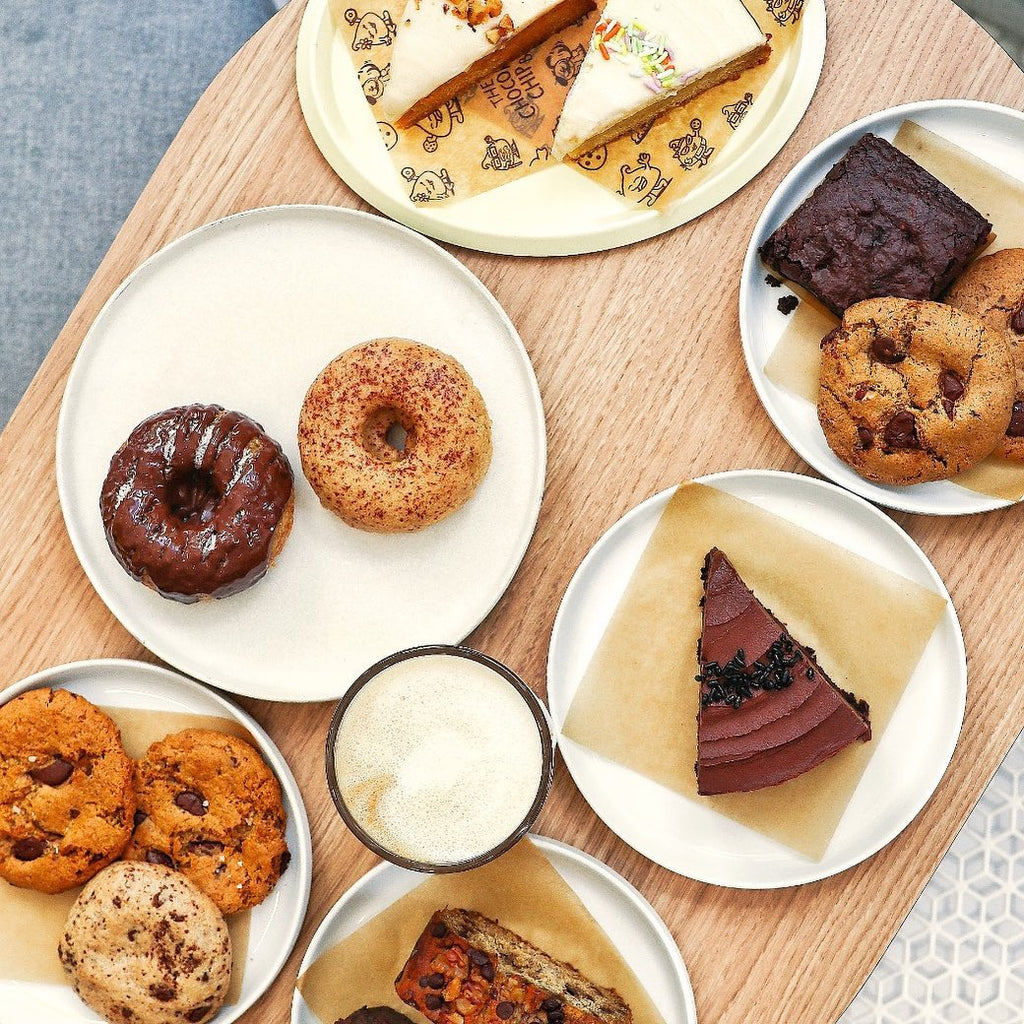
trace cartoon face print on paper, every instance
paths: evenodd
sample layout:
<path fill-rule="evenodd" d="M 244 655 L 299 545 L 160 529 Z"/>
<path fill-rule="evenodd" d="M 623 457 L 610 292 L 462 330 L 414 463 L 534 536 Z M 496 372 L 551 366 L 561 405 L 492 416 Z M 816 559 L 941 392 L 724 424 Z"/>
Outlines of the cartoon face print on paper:
<path fill-rule="evenodd" d="M 390 75 L 390 64 L 380 67 L 367 60 L 361 66 L 357 71 L 357 78 L 368 103 L 374 104 L 381 98 Z"/>
<path fill-rule="evenodd" d="M 395 128 L 390 124 L 386 122 L 377 122 L 377 126 L 387 150 L 393 149 L 398 142 L 398 134 Z"/>
<path fill-rule="evenodd" d="M 753 97 L 751 93 L 747 91 L 742 99 L 732 104 L 726 105 L 721 108 L 727 122 L 732 129 L 736 130 L 749 109 L 753 102 Z"/>
<path fill-rule="evenodd" d="M 481 168 L 485 170 L 507 171 L 523 165 L 518 147 L 515 141 L 502 138 L 495 139 L 491 135 L 487 135 L 484 140 L 486 148 L 484 157 L 481 163 Z"/>
<path fill-rule="evenodd" d="M 458 99 L 452 99 L 445 104 L 422 119 L 414 126 L 424 132 L 425 136 L 422 145 L 425 152 L 432 153 L 438 149 L 438 139 L 449 137 L 456 123 L 464 123 L 464 115 Z"/>
<path fill-rule="evenodd" d="M 550 147 L 546 146 L 536 148 L 534 157 L 532 157 L 529 163 L 529 167 L 539 163 L 545 163 L 549 161 L 551 157 Z"/>
<path fill-rule="evenodd" d="M 355 8 L 348 8 L 345 13 L 345 21 L 355 28 L 351 48 L 356 52 L 369 49 L 374 46 L 390 46 L 394 41 L 396 30 L 395 22 L 387 9 L 378 14 L 370 10 L 360 17 Z"/>
<path fill-rule="evenodd" d="M 423 202 L 440 201 L 455 196 L 455 186 L 446 169 L 442 167 L 439 171 L 427 170 L 417 173 L 413 168 L 406 166 L 401 173 L 403 178 L 412 183 L 409 196 L 413 202 Z"/>
<path fill-rule="evenodd" d="M 588 171 L 596 171 L 601 169 L 607 161 L 607 146 L 602 145 L 583 154 L 578 158 L 576 162 L 579 167 Z"/>
<path fill-rule="evenodd" d="M 795 24 L 801 16 L 805 0 L 765 0 L 767 12 L 781 25 L 790 24 Z"/>
<path fill-rule="evenodd" d="M 675 157 L 683 168 L 687 170 L 706 166 L 711 156 L 715 151 L 715 147 L 711 147 L 702 134 L 702 121 L 698 118 L 693 118 L 690 123 L 691 133 L 670 141 L 669 146 Z"/>
<path fill-rule="evenodd" d="M 638 155 L 636 168 L 624 163 L 620 168 L 620 188 L 617 190 L 618 194 L 634 201 L 638 204 L 653 207 L 673 179 L 663 177 L 660 169 L 650 163 L 650 154 L 642 152 Z"/>
<path fill-rule="evenodd" d="M 578 74 L 586 55 L 586 49 L 581 43 L 572 48 L 558 39 L 545 57 L 545 63 L 557 84 L 566 88 L 570 86 Z"/>

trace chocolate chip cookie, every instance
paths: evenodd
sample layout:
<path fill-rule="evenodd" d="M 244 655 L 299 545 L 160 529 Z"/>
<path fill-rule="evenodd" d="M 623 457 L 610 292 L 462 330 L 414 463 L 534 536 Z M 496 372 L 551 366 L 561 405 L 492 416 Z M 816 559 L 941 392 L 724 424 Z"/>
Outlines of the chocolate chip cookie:
<path fill-rule="evenodd" d="M 180 870 L 227 915 L 257 905 L 269 894 L 290 860 L 285 838 L 286 819 L 277 778 L 251 745 L 240 739 L 210 730 L 189 729 L 154 743 L 137 765 L 135 775 L 138 806 L 135 829 L 125 855 L 126 859 L 147 861 Z"/>
<path fill-rule="evenodd" d="M 882 297 L 857 303 L 845 312 L 841 326 L 823 338 L 818 417 L 831 450 L 864 478 L 888 484 L 911 484 L 950 477 L 972 466 L 994 450 L 1010 423 L 1015 387 L 1009 346 L 1005 338 L 990 330 L 975 316 L 939 303 Z"/>
<path fill-rule="evenodd" d="M 107 1020 L 119 1024 L 202 1024 L 216 1015 L 228 992 L 232 967 L 232 947 L 225 920 L 212 902 L 181 874 L 153 864 L 120 862 L 107 868 L 89 883 L 70 910 L 58 948 L 58 956 L 75 989 L 84 1002 Z"/>
<path fill-rule="evenodd" d="M 980 258 L 957 280 L 946 297 L 946 303 L 981 317 L 990 331 L 1002 334 L 1009 343 L 1014 365 L 1016 390 L 1010 424 L 995 452 L 1005 457 L 1024 462 L 1024 248 L 1001 250 Z"/>
<path fill-rule="evenodd" d="M 14 885 L 49 893 L 60 892 L 85 882 L 122 853 L 131 834 L 135 804 L 131 762 L 121 744 L 120 732 L 114 722 L 85 698 L 68 690 L 46 688 L 27 691 L 0 707 L 0 876 Z"/>

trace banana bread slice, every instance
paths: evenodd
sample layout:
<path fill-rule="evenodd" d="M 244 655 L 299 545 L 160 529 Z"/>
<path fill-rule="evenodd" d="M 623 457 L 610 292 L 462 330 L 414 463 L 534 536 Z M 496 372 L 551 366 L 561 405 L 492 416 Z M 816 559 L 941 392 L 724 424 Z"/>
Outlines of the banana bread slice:
<path fill-rule="evenodd" d="M 632 1024 L 631 1009 L 614 989 L 602 987 L 587 979 L 574 966 L 556 960 L 518 935 L 477 912 L 448 908 L 434 912 L 396 982 L 396 991 L 403 1001 L 421 1011 L 433 1024 Z"/>

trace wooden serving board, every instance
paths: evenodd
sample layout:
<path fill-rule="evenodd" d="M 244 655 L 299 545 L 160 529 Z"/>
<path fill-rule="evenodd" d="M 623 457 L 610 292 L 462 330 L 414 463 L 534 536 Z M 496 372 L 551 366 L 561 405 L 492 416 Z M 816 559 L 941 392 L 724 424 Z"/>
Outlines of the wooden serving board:
<path fill-rule="evenodd" d="M 1024 108 L 1024 76 L 990 38 L 949 0 L 830 0 L 827 57 L 820 87 L 799 129 L 774 162 L 741 192 L 691 225 L 626 249 L 566 259 L 510 258 L 455 251 L 506 308 L 532 357 L 546 406 L 550 456 L 548 484 L 538 528 L 524 563 L 506 595 L 468 642 L 507 662 L 543 693 L 547 644 L 555 611 L 572 572 L 605 528 L 638 501 L 680 480 L 732 468 L 806 469 L 772 425 L 757 400 L 742 358 L 737 320 L 740 267 L 751 230 L 765 202 L 793 164 L 824 137 L 856 118 L 899 102 L 956 95 Z M 561 767 L 538 830 L 581 847 L 621 872 L 650 899 L 678 940 L 695 988 L 700 1021 L 710 1024 L 823 1024 L 837 1018 L 863 984 L 1024 723 L 1018 595 L 1024 572 L 1024 547 L 1016 543 L 1022 512 L 1016 509 L 957 519 L 897 518 L 931 558 L 954 596 L 969 652 L 970 686 L 965 726 L 950 769 L 924 811 L 896 841 L 864 864 L 823 882 L 780 891 L 732 891 L 686 880 L 654 865 L 623 844 L 595 817 Z M 108 296 L 132 269 L 166 242 L 205 222 L 249 207 L 298 202 L 363 207 L 320 157 L 303 123 L 294 86 L 294 52 L 304 2 L 292 0 L 224 69 L 197 105 L 151 179 L 0 439 L 0 579 L 4 602 L 0 647 L 0 686 L 56 663 L 99 657 L 148 657 L 97 598 L 75 557 L 62 524 L 54 477 L 54 431 L 66 377 L 84 334 Z M 308 939 L 328 908 L 374 861 L 340 822 L 326 790 L 321 753 L 331 707 L 244 701 L 290 760 L 310 814 L 315 857 L 312 899 L 303 935 L 287 966 L 246 1023 L 287 1021 L 296 969 Z"/>

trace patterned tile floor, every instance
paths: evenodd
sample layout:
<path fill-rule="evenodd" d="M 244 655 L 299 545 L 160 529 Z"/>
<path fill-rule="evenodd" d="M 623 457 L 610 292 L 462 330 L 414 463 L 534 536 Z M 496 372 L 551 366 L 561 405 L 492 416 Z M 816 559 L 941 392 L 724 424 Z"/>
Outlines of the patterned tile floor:
<path fill-rule="evenodd" d="M 1024 733 L 1021 734 L 871 976 L 838 1024 L 1020 1024 L 1024 1021 Z"/>

